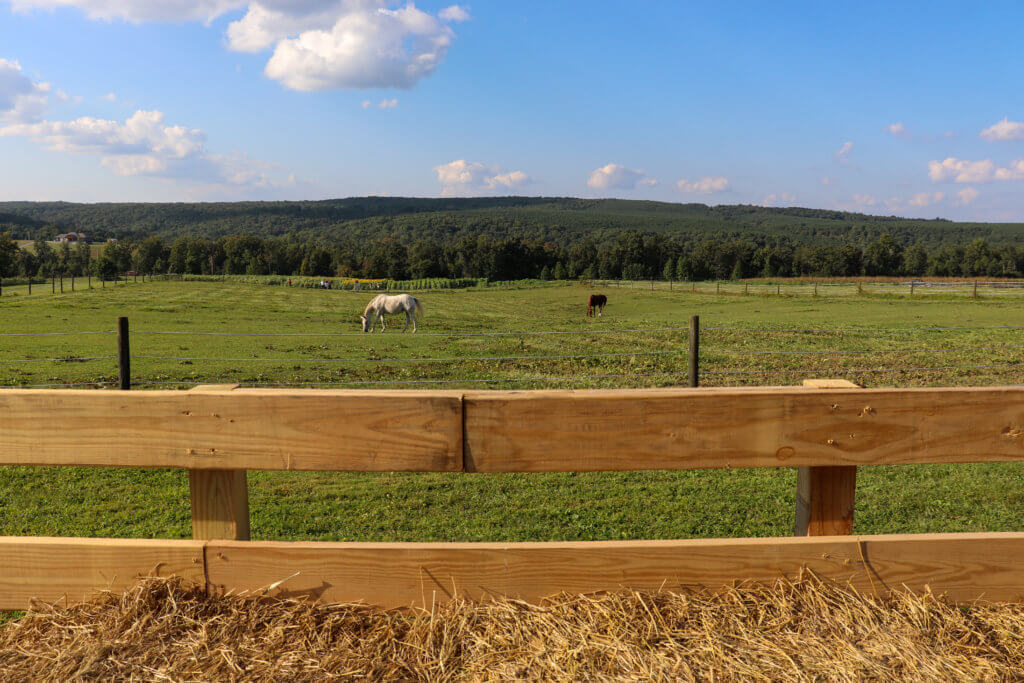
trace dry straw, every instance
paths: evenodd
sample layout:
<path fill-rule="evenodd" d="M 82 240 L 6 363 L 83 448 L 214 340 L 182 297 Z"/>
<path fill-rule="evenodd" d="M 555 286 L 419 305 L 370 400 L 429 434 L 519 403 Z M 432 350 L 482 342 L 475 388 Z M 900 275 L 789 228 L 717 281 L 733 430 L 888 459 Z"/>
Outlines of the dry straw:
<path fill-rule="evenodd" d="M 7 680 L 84 680 L 107 679 L 180 680 L 298 680 L 336 677 L 443 681 L 530 679 L 565 680 L 959 680 L 1018 680 L 1024 671 L 1024 606 L 1014 604 L 955 606 L 929 595 L 898 593 L 880 599 L 807 576 L 766 586 L 743 586 L 718 593 L 629 592 L 587 597 L 562 595 L 535 606 L 507 599 L 478 603 L 456 601 L 422 612 L 383 611 L 356 605 L 328 606 L 273 598 L 212 597 L 178 580 L 147 580 L 122 596 L 106 594 L 78 607 L 43 606 L 0 629 L 0 678 Z"/>

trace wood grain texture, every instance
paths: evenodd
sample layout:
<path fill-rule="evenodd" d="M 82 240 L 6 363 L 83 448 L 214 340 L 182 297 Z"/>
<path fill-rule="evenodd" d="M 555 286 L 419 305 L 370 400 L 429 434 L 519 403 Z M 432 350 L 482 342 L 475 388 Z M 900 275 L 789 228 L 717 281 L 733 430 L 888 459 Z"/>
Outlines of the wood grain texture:
<path fill-rule="evenodd" d="M 828 536 L 852 534 L 855 506 L 857 466 L 835 466 L 833 467 L 798 467 L 797 496 L 794 535 L 799 536 Z"/>
<path fill-rule="evenodd" d="M 208 469 L 360 471 L 459 471 L 462 466 L 462 424 L 461 401 L 459 392 L 427 392 L 239 389 L 224 391 L 159 391 L 129 392 L 10 390 L 0 391 L 0 464 L 45 465 L 82 465 Z"/>
<path fill-rule="evenodd" d="M 243 470 L 190 470 L 189 475 L 193 538 L 197 540 L 219 539 L 224 540 L 250 540 L 250 520 L 248 499 L 247 472 Z"/>
<path fill-rule="evenodd" d="M 856 384 L 846 379 L 824 379 L 806 379 L 802 381 L 802 386 L 813 388 L 861 388 Z"/>
<path fill-rule="evenodd" d="M 827 536 L 852 534 L 855 508 L 857 467 L 853 466 L 836 466 L 832 467 L 798 467 L 798 476 L 794 532 L 795 536 Z M 805 387 L 825 389 L 860 388 L 855 383 L 843 379 L 806 379 L 801 383 Z"/>
<path fill-rule="evenodd" d="M 794 387 L 740 392 L 725 388 L 605 391 L 467 392 L 464 397 L 467 471 L 494 472 L 636 470 L 795 466 L 831 466 L 1012 461 L 1024 459 L 1024 387 L 889 389 L 823 389 Z"/>
<path fill-rule="evenodd" d="M 359 601 L 386 607 L 426 606 L 458 596 L 471 599 L 502 596 L 534 601 L 559 592 L 584 593 L 625 589 L 678 590 L 705 587 L 715 589 L 741 581 L 770 581 L 782 576 L 794 576 L 804 567 L 867 592 L 881 592 L 905 586 L 920 592 L 927 588 L 960 601 L 985 600 L 1019 601 L 1024 595 L 1024 533 L 848 537 L 782 538 L 570 543 L 526 543 L 378 544 L 209 542 L 207 550 L 209 589 L 260 594 L 277 582 L 283 582 L 269 593 L 289 597 L 307 597 L 329 602 Z"/>
<path fill-rule="evenodd" d="M 51 602 L 61 601 L 78 602 L 101 590 L 122 591 L 134 584 L 140 576 L 165 576 L 176 575 L 205 586 L 203 544 L 195 541 L 13 537 L 0 537 L 0 610 L 25 610 L 33 598 Z"/>

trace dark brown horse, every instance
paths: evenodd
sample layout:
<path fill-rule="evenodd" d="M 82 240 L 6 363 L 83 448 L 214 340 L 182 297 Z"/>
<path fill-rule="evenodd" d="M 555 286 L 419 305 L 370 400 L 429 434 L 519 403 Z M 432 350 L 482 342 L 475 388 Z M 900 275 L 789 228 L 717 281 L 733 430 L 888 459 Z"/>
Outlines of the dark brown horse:
<path fill-rule="evenodd" d="M 607 297 L 602 294 L 593 294 L 589 296 L 587 316 L 593 316 L 596 309 L 598 317 L 600 317 L 607 302 Z"/>

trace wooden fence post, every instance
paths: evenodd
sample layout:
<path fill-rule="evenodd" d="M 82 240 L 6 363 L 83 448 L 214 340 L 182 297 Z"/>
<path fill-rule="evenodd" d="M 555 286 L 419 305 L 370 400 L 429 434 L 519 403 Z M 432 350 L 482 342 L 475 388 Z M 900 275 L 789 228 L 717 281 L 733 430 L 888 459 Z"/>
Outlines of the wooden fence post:
<path fill-rule="evenodd" d="M 247 480 L 247 472 L 243 470 L 200 470 L 190 469 L 189 474 L 193 540 L 250 540 L 250 525 Z M 202 385 L 192 388 L 191 392 L 225 391 L 237 388 L 237 384 L 227 385 Z"/>
<path fill-rule="evenodd" d="M 777 284 L 777 296 L 781 296 L 781 285 L 779 284 Z"/>
<path fill-rule="evenodd" d="M 130 390 L 130 362 L 129 339 L 129 329 L 127 317 L 118 317 L 118 355 L 119 377 L 119 388 L 122 390 Z"/>
<path fill-rule="evenodd" d="M 749 294 L 749 283 L 744 283 L 744 293 L 745 295 Z"/>
<path fill-rule="evenodd" d="M 817 283 L 814 283 L 813 296 L 816 297 L 817 297 Z"/>
<path fill-rule="evenodd" d="M 798 474 L 794 536 L 852 535 L 856 487 L 857 466 L 811 466 L 798 468 Z M 811 380 L 803 380 L 804 387 L 833 389 L 860 388 L 855 384 L 846 380 Z"/>
<path fill-rule="evenodd" d="M 973 287 L 972 297 L 976 298 L 978 295 L 977 291 L 978 287 L 978 285 L 977 281 L 974 281 L 973 286 Z"/>
<path fill-rule="evenodd" d="M 694 315 L 690 317 L 689 334 L 689 387 L 695 387 L 699 386 L 699 332 L 700 328 L 699 321 L 699 316 Z"/>

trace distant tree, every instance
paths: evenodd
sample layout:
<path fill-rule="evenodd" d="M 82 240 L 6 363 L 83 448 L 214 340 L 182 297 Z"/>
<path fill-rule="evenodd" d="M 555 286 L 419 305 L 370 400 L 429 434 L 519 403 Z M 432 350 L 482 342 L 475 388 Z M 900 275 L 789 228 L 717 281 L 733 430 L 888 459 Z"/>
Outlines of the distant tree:
<path fill-rule="evenodd" d="M 161 238 L 157 236 L 150 236 L 143 240 L 136 248 L 133 255 L 133 261 L 136 270 L 145 273 L 150 273 L 157 272 L 157 263 L 166 257 L 167 251 Z"/>
<path fill-rule="evenodd" d="M 552 279 L 551 270 L 546 264 L 541 270 L 539 277 L 539 279 L 547 281 Z"/>
<path fill-rule="evenodd" d="M 553 278 L 560 281 L 567 279 L 567 275 L 566 270 L 564 266 L 561 261 L 556 263 L 553 273 Z"/>
<path fill-rule="evenodd" d="M 18 254 L 19 250 L 17 245 L 10 237 L 9 233 L 0 233 L 0 278 L 9 277 L 15 274 L 18 264 Z"/>
<path fill-rule="evenodd" d="M 742 262 L 736 261 L 735 265 L 731 274 L 730 279 L 735 280 L 741 280 L 744 276 Z"/>
<path fill-rule="evenodd" d="M 902 262 L 902 247 L 894 241 L 891 235 L 885 233 L 868 245 L 864 255 L 864 270 L 866 275 L 874 276 L 883 275 L 898 275 Z"/>
<path fill-rule="evenodd" d="M 307 276 L 329 276 L 333 275 L 333 260 L 331 254 L 325 248 L 319 247 L 312 250 L 302 262 L 300 268 L 300 274 Z"/>
<path fill-rule="evenodd" d="M 668 281 L 672 281 L 676 279 L 676 263 L 675 259 L 669 258 L 665 263 L 662 275 L 664 280 Z"/>
<path fill-rule="evenodd" d="M 623 268 L 622 274 L 622 278 L 626 280 L 640 280 L 644 279 L 644 269 L 642 265 L 638 263 L 631 263 Z"/>
<path fill-rule="evenodd" d="M 926 273 L 928 265 L 928 255 L 924 248 L 917 244 L 913 244 L 904 251 L 901 271 L 903 275 L 920 276 Z"/>

